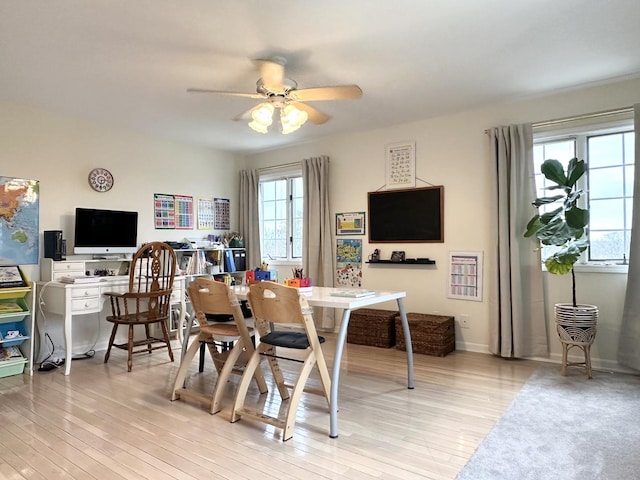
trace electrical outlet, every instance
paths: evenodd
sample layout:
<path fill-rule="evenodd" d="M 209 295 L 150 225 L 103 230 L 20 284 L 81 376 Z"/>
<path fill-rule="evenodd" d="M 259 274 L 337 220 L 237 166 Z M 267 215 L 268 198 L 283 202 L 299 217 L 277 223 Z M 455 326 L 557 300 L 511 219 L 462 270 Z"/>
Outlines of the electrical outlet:
<path fill-rule="evenodd" d="M 458 316 L 458 320 L 459 322 L 460 328 L 470 328 L 470 319 L 468 314 L 463 314 Z"/>

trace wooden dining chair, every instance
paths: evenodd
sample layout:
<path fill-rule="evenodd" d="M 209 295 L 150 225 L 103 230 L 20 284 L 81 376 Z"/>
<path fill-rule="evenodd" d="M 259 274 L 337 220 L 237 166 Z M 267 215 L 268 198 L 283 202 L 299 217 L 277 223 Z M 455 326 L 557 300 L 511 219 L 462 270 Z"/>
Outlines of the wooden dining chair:
<path fill-rule="evenodd" d="M 249 360 L 236 393 L 231 420 L 233 422 L 246 417 L 272 425 L 283 430 L 283 441 L 290 439 L 293 434 L 298 404 L 303 392 L 323 395 L 329 405 L 331 381 L 321 347 L 325 339 L 317 335 L 312 315 L 312 310 L 304 296 L 300 296 L 297 289 L 268 281 L 250 284 L 248 299 L 260 337 L 259 343 Z M 249 385 L 254 372 L 260 369 L 260 358 L 266 356 L 280 394 L 283 400 L 289 400 L 284 419 L 268 415 L 262 412 L 245 408 L 245 401 Z M 303 363 L 293 386 L 285 383 L 278 362 L 279 358 Z M 315 365 L 320 375 L 322 389 L 306 388 L 307 379 Z M 285 324 L 303 327 L 303 331 L 277 329 Z M 293 351 L 302 352 L 302 360 L 300 354 L 287 356 L 284 353 Z"/>
<path fill-rule="evenodd" d="M 206 278 L 196 278 L 189 284 L 188 291 L 193 310 L 199 325 L 198 335 L 193 339 L 182 361 L 175 379 L 171 400 L 181 399 L 192 399 L 208 406 L 211 415 L 220 411 L 226 387 L 232 374 L 241 374 L 254 349 L 252 340 L 253 328 L 248 327 L 239 302 L 235 294 L 226 284 Z M 218 375 L 212 394 L 208 396 L 196 390 L 188 388 L 184 385 L 187 372 L 194 357 L 204 343 L 209 351 Z M 261 393 L 267 393 L 267 386 L 261 371 L 257 370 L 253 376 Z M 224 317 L 233 316 L 233 322 L 212 322 L 206 318 Z M 230 341 L 234 344 L 231 349 L 225 347 Z"/>
<path fill-rule="evenodd" d="M 128 351 L 127 363 L 128 371 L 132 370 L 132 355 L 139 353 L 150 353 L 154 350 L 167 348 L 170 360 L 174 361 L 167 324 L 170 314 L 170 301 L 176 270 L 176 256 L 174 251 L 167 243 L 151 242 L 143 245 L 135 254 L 130 265 L 128 291 L 124 293 L 109 292 L 105 294 L 110 300 L 112 314 L 106 318 L 113 326 L 104 360 L 104 364 L 109 361 L 112 346 Z M 118 344 L 114 342 L 118 328 L 122 325 L 128 328 L 128 337 L 126 342 Z M 134 330 L 136 326 L 144 327 L 145 337 L 137 340 L 134 339 Z M 151 329 L 155 326 L 159 326 L 163 337 L 156 337 Z"/>

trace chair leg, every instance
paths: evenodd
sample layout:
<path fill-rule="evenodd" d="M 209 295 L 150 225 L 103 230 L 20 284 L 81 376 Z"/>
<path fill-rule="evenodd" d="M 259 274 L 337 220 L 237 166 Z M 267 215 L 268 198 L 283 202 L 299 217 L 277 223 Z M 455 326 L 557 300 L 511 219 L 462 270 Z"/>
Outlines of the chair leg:
<path fill-rule="evenodd" d="M 111 349 L 113 345 L 117 330 L 118 326 L 118 324 L 114 322 L 107 349 L 104 360 L 104 363 L 107 363 L 110 356 Z"/>
<path fill-rule="evenodd" d="M 181 389 L 184 384 L 185 379 L 188 368 L 197 351 L 199 350 L 200 340 L 197 336 L 193 340 L 180 364 L 180 366 L 176 376 L 172 392 L 171 400 L 173 401 L 179 398 L 179 394 L 176 394 L 176 391 Z"/>
<path fill-rule="evenodd" d="M 133 324 L 130 324 L 128 330 L 128 344 L 127 342 L 128 357 L 127 362 L 128 372 L 131 372 L 132 368 L 132 363 L 134 335 L 134 329 Z"/>
<path fill-rule="evenodd" d="M 305 387 L 306 382 L 316 362 L 316 358 L 313 350 L 309 350 L 299 373 L 289 401 L 283 429 L 283 441 L 290 439 L 293 435 L 298 404 Z"/>
<path fill-rule="evenodd" d="M 243 408 L 250 383 L 256 370 L 260 365 L 260 356 L 261 350 L 264 351 L 264 344 L 260 344 L 252 354 L 248 361 L 242 376 L 238 387 L 236 393 L 231 413 L 230 421 L 233 423 L 241 419 L 241 415 L 239 413 Z"/>
<path fill-rule="evenodd" d="M 166 346 L 168 350 L 168 354 L 171 362 L 174 362 L 174 357 L 170 342 L 170 339 L 167 325 L 165 321 L 161 321 L 160 323 L 163 334 L 163 336 Z"/>
<path fill-rule="evenodd" d="M 218 373 L 218 378 L 214 387 L 210 408 L 210 413 L 213 414 L 218 413 L 221 409 L 222 401 L 226 387 L 229 381 L 235 365 L 243 350 L 243 345 L 242 341 L 239 341 L 236 347 L 231 351 L 226 359 L 222 368 Z"/>
<path fill-rule="evenodd" d="M 150 333 L 150 329 L 149 324 L 146 324 L 145 322 L 144 329 L 145 327 L 145 332 L 147 343 L 147 349 L 149 354 L 153 353 L 152 352 L 152 346 L 150 341 L 149 340 L 151 337 Z"/>

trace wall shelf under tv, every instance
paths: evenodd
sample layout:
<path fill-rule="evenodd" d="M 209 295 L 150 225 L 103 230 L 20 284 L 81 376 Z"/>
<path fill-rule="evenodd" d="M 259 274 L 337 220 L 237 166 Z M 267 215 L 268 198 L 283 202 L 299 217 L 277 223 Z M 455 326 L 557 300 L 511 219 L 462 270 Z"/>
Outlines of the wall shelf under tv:
<path fill-rule="evenodd" d="M 435 265 L 437 261 L 426 258 L 409 258 L 402 261 L 388 260 L 378 260 L 368 261 L 365 263 L 374 264 L 389 264 L 404 265 L 411 264 L 416 265 L 414 264 L 429 265 Z"/>

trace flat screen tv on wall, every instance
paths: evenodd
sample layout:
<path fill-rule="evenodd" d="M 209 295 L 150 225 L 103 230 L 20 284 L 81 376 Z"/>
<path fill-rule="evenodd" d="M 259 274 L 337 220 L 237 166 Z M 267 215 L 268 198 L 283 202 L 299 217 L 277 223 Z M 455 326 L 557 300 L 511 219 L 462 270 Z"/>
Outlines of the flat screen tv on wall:
<path fill-rule="evenodd" d="M 368 193 L 368 227 L 370 243 L 429 243 L 444 242 L 443 214 L 444 186 L 433 186 L 429 187 L 371 192 Z"/>

